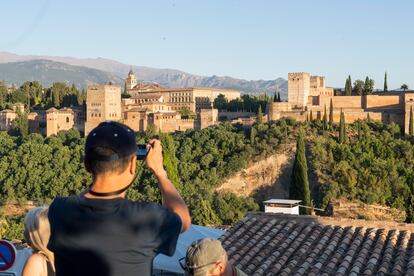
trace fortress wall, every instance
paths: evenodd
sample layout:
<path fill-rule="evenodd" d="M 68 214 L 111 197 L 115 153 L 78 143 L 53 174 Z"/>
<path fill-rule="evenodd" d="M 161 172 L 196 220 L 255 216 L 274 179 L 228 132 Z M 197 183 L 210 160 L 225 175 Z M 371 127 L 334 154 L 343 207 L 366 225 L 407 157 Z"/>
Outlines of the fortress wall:
<path fill-rule="evenodd" d="M 362 120 L 367 119 L 369 113 L 370 118 L 371 120 L 375 120 L 382 121 L 383 119 L 383 115 L 381 112 L 367 112 L 361 111 L 343 110 L 346 124 L 352 123 L 358 120 Z M 334 114 L 333 118 L 335 124 L 340 122 L 340 110 L 334 110 Z"/>
<path fill-rule="evenodd" d="M 330 100 L 332 97 L 332 100 L 334 108 L 339 108 L 337 109 L 344 108 L 342 109 L 349 108 L 354 108 L 358 109 L 363 108 L 362 103 L 363 105 L 363 98 L 360 96 L 335 96 L 331 97 L 327 96 L 320 96 L 319 101 L 320 106 L 324 106 L 325 104 L 328 109 L 329 109 L 330 104 Z"/>
<path fill-rule="evenodd" d="M 182 131 L 184 131 L 190 129 L 194 129 L 195 127 L 195 121 L 192 119 L 179 119 L 181 120 L 177 120 L 177 130 Z"/>
<path fill-rule="evenodd" d="M 368 95 L 370 96 L 366 96 L 366 108 L 378 108 L 397 109 L 402 109 L 403 107 L 403 96 L 401 95 Z"/>
<path fill-rule="evenodd" d="M 314 98 L 308 101 L 314 104 L 319 102 L 319 105 L 323 107 L 325 105 L 329 107 L 331 97 L 333 102 L 334 108 L 364 108 L 373 109 L 377 108 L 382 109 L 403 109 L 403 104 L 404 100 L 402 95 L 379 95 L 357 96 L 336 96 L 330 97 L 321 95 L 318 100 Z"/>
<path fill-rule="evenodd" d="M 256 113 L 252 112 L 236 112 L 224 111 L 222 112 L 218 112 L 218 118 L 220 118 L 224 117 L 228 120 L 231 120 L 244 117 L 244 118 L 253 117 L 251 116 L 256 116 Z"/>
<path fill-rule="evenodd" d="M 293 118 L 298 121 L 306 121 L 306 112 L 304 111 L 281 111 L 283 112 L 279 112 L 274 116 L 277 118 L 271 118 L 271 120 L 277 120 L 283 118 Z"/>

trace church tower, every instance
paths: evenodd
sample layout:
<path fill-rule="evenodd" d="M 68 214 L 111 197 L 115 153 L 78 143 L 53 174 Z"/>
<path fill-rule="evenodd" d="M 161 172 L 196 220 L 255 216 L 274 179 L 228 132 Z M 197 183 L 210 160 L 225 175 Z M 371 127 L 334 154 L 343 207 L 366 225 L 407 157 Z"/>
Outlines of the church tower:
<path fill-rule="evenodd" d="M 126 87 L 127 91 L 133 88 L 137 85 L 137 80 L 135 75 L 131 68 L 128 74 L 126 81 Z"/>

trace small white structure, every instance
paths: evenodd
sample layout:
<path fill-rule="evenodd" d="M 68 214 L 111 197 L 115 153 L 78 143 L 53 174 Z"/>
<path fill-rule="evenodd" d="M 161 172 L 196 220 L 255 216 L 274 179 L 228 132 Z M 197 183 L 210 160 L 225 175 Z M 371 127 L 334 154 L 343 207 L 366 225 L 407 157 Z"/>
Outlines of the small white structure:
<path fill-rule="evenodd" d="M 265 209 L 265 213 L 277 213 L 292 214 L 299 215 L 299 203 L 301 203 L 301 200 L 280 199 L 271 199 L 263 202 Z"/>

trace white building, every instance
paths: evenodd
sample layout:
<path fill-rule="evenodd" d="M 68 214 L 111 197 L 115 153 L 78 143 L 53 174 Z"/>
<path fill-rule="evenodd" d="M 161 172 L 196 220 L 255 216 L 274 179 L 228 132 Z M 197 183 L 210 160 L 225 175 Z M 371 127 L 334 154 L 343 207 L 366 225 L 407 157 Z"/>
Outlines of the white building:
<path fill-rule="evenodd" d="M 265 209 L 265 213 L 279 213 L 290 214 L 299 215 L 299 203 L 301 203 L 301 200 L 280 199 L 271 199 L 263 202 Z"/>

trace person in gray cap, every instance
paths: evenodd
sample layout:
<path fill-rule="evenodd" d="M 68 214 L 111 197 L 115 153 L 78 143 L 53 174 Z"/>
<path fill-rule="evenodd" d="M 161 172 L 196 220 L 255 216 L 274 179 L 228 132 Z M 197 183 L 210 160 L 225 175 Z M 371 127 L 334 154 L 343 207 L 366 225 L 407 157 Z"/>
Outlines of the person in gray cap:
<path fill-rule="evenodd" d="M 186 275 L 197 276 L 248 276 L 242 271 L 229 262 L 227 253 L 222 246 L 221 242 L 217 239 L 205 238 L 193 242 L 187 250 L 186 257 L 180 260 L 180 264 L 186 273 Z"/>
<path fill-rule="evenodd" d="M 103 122 L 90 132 L 86 139 L 85 148 L 85 167 L 92 177 L 92 182 L 86 190 L 78 195 L 56 198 L 50 206 L 48 215 L 51 229 L 51 233 L 48 247 L 55 255 L 56 276 L 80 276 L 84 275 L 115 276 L 152 275 L 152 260 L 158 254 L 173 255 L 177 244 L 178 235 L 190 227 L 191 221 L 187 206 L 169 179 L 163 165 L 162 147 L 159 140 L 150 140 L 147 146 L 146 164 L 158 181 L 164 207 L 153 202 L 132 201 L 126 198 L 126 191 L 134 183 L 138 148 L 133 130 L 125 125 L 115 122 Z"/>

